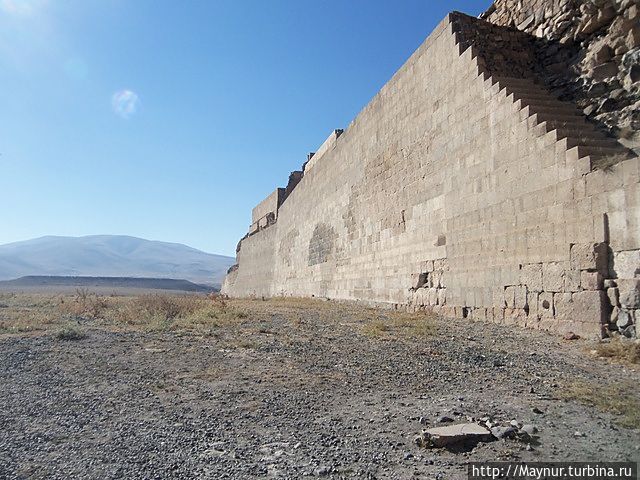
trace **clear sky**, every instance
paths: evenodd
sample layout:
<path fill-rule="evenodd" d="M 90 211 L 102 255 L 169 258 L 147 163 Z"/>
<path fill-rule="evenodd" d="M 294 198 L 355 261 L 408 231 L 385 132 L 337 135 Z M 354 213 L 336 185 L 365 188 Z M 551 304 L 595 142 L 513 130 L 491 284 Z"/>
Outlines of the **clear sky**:
<path fill-rule="evenodd" d="M 183 243 L 209 252 L 233 255 L 238 239 L 247 231 L 252 207 L 276 187 L 285 185 L 290 171 L 300 168 L 308 151 L 314 151 L 334 128 L 345 128 L 451 9 L 477 15 L 490 6 L 490 0 L 445 1 L 421 0 L 0 0 L 0 244 L 46 235 L 126 234 L 150 239 Z"/>

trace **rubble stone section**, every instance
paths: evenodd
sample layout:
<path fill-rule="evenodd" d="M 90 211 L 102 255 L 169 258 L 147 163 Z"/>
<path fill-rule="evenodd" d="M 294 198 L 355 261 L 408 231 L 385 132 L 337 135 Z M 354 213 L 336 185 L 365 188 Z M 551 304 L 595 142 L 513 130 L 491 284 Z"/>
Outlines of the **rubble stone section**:
<path fill-rule="evenodd" d="M 614 330 L 634 337 L 640 300 L 640 158 L 587 120 L 574 103 L 560 100 L 532 74 L 531 52 L 493 48 L 499 37 L 527 45 L 528 34 L 460 14 L 449 15 L 325 152 L 313 163 L 278 210 L 276 223 L 242 240 L 237 269 L 227 277 L 222 291 L 233 296 L 312 296 L 387 305 L 395 308 L 428 309 L 445 315 L 596 337 Z"/>
<path fill-rule="evenodd" d="M 558 96 L 579 106 L 591 120 L 633 149 L 640 150 L 640 0 L 496 0 L 488 11 L 481 16 L 491 23 L 531 34 L 537 61 L 533 66 L 539 78 L 544 80 Z"/>

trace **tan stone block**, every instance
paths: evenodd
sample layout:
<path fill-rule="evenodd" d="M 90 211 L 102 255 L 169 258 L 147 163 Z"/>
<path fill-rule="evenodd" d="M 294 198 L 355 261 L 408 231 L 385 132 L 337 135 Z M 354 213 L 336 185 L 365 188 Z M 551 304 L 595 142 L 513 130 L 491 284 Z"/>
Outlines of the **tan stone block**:
<path fill-rule="evenodd" d="M 433 260 L 428 260 L 424 262 L 422 262 L 422 268 L 424 272 L 429 272 L 429 273 L 434 271 L 434 264 Z"/>
<path fill-rule="evenodd" d="M 640 249 L 634 250 L 613 253 L 614 254 L 613 272 L 617 278 L 634 278 L 640 271 Z"/>
<path fill-rule="evenodd" d="M 555 316 L 554 311 L 553 294 L 549 292 L 541 292 L 538 297 L 538 316 L 542 318 L 552 318 Z"/>
<path fill-rule="evenodd" d="M 619 305 L 619 289 L 616 287 L 611 287 L 607 289 L 607 296 L 609 300 L 610 305 L 614 307 L 620 306 Z"/>
<path fill-rule="evenodd" d="M 504 294 L 505 304 L 507 308 L 511 309 L 515 308 L 515 287 L 511 286 L 504 288 Z"/>
<path fill-rule="evenodd" d="M 560 292 L 563 290 L 564 282 L 564 264 L 558 262 L 542 263 L 542 274 L 543 290 L 546 292 Z"/>
<path fill-rule="evenodd" d="M 521 284 L 526 286 L 529 291 L 534 291 L 538 292 L 543 291 L 542 274 L 542 264 L 526 264 L 522 266 L 520 273 L 520 280 Z"/>
<path fill-rule="evenodd" d="M 539 292 L 535 292 L 527 291 L 527 304 L 529 311 L 529 317 L 535 316 L 536 318 L 538 315 L 538 302 Z"/>
<path fill-rule="evenodd" d="M 619 303 L 624 307 L 630 309 L 636 309 L 640 308 L 640 279 L 637 278 L 633 279 L 618 279 L 617 281 L 619 292 Z"/>
<path fill-rule="evenodd" d="M 570 270 L 565 270 L 564 275 L 564 292 L 576 292 L 580 290 L 581 277 L 581 273 L 579 270 L 575 270 L 569 269 Z"/>
<path fill-rule="evenodd" d="M 601 274 L 596 271 L 592 272 L 586 271 L 581 271 L 581 278 L 580 282 L 582 289 L 587 290 L 602 290 L 603 288 L 604 280 Z"/>
<path fill-rule="evenodd" d="M 430 305 L 436 305 L 438 301 L 438 289 L 432 287 L 427 290 L 427 299 L 425 303 L 425 304 Z"/>
<path fill-rule="evenodd" d="M 608 270 L 608 246 L 604 243 L 576 243 L 571 246 L 570 253 L 570 261 L 572 269 L 583 270 L 597 270 L 605 276 Z"/>
<path fill-rule="evenodd" d="M 487 316 L 486 309 L 484 308 L 475 308 L 472 313 L 472 317 L 474 320 L 485 321 L 487 320 Z"/>
<path fill-rule="evenodd" d="M 606 306 L 608 302 L 605 292 L 601 291 L 583 291 L 570 294 L 567 293 L 554 295 L 554 304 L 556 311 L 556 318 L 562 322 L 579 322 L 591 324 L 602 325 L 607 322 L 608 310 Z"/>
<path fill-rule="evenodd" d="M 515 308 L 521 309 L 525 309 L 527 302 L 527 288 L 524 286 L 514 286 L 514 304 Z"/>

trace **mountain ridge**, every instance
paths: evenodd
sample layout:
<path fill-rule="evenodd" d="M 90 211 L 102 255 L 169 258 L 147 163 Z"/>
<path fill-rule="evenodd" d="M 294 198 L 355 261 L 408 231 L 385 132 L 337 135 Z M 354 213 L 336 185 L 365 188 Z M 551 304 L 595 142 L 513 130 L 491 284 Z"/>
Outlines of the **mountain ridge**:
<path fill-rule="evenodd" d="M 233 258 L 222 255 L 208 253 L 183 244 L 150 240 L 124 235 L 92 235 L 79 237 L 57 236 L 50 235 L 27 240 L 0 245 L 0 280 L 9 280 L 27 276 L 81 276 L 184 279 L 198 284 L 215 285 L 220 284 L 227 270 L 234 262 Z"/>

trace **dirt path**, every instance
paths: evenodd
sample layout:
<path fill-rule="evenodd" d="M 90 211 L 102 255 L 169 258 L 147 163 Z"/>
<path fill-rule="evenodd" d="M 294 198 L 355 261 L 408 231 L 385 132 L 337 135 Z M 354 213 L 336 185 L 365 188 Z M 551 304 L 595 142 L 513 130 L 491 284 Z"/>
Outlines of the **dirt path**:
<path fill-rule="evenodd" d="M 630 409 L 639 407 L 632 398 L 640 398 L 640 373 L 592 356 L 584 340 L 570 342 L 542 333 L 462 321 L 434 320 L 434 328 L 399 320 L 385 328 L 382 317 L 374 321 L 352 308 L 281 307 L 265 301 L 269 309 L 257 309 L 232 328 L 221 326 L 208 336 L 167 332 L 118 331 L 88 324 L 86 337 L 76 341 L 62 341 L 52 334 L 0 336 L 0 478 L 121 479 L 154 478 L 300 478 L 307 475 L 334 478 L 411 478 L 466 479 L 466 462 L 490 460 L 640 460 L 640 433 L 618 425 L 622 418 L 564 398 L 568 388 L 599 391 L 621 383 L 632 387 Z M 488 418 L 495 424 L 508 425 L 511 420 L 535 425 L 539 431 L 530 443 L 507 438 L 456 450 L 419 448 L 414 442 L 415 436 L 445 415 L 458 422 Z"/>

